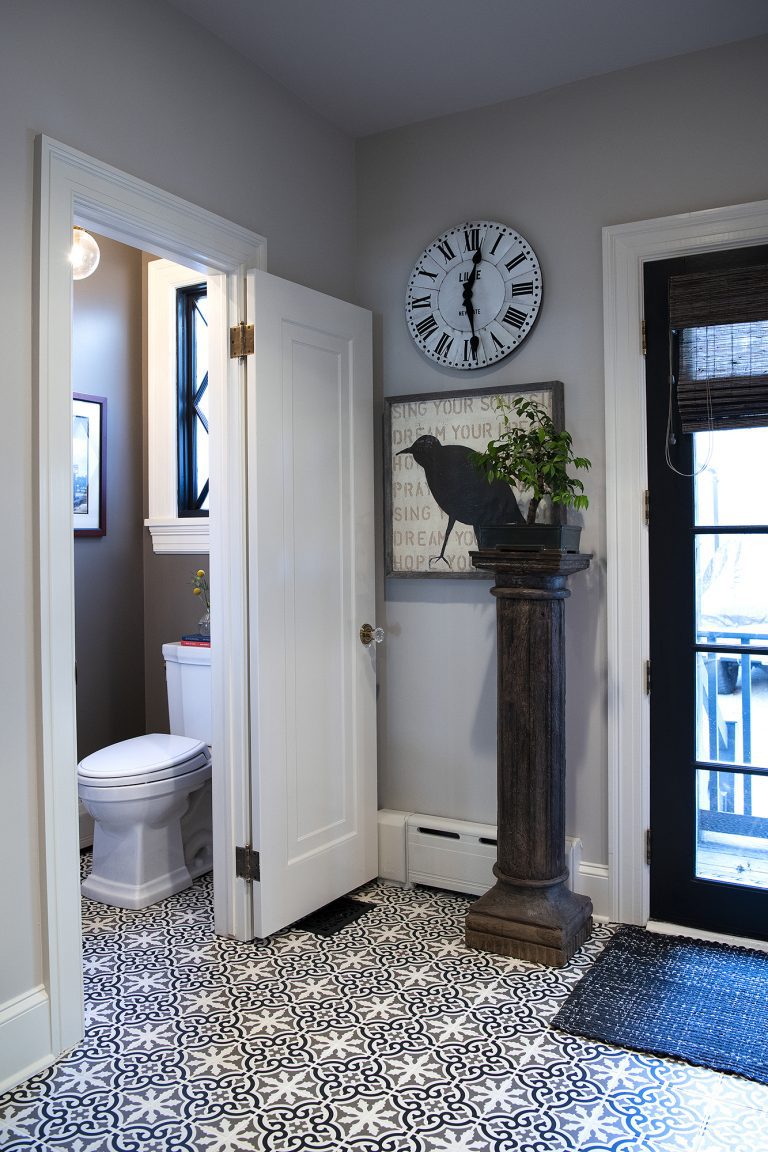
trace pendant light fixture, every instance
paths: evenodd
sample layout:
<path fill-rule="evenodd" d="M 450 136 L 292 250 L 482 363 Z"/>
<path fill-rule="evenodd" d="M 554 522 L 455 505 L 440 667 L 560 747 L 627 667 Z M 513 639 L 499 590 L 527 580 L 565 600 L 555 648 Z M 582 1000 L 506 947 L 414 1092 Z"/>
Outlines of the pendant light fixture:
<path fill-rule="evenodd" d="M 75 226 L 73 232 L 73 245 L 69 257 L 73 270 L 73 280 L 80 280 L 89 276 L 95 271 L 100 259 L 100 253 L 98 245 L 95 239 L 81 227 Z"/>

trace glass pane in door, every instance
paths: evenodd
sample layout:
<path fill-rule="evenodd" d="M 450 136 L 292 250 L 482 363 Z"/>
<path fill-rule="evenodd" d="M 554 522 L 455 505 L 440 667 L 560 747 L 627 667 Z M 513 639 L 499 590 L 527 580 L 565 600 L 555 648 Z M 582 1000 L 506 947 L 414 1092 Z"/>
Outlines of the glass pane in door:
<path fill-rule="evenodd" d="M 733 772 L 699 768 L 697 772 L 697 818 L 696 876 L 701 879 L 720 881 L 742 886 L 768 888 L 768 777 L 762 774 Z"/>
<path fill-rule="evenodd" d="M 768 428 L 759 427 L 694 433 L 694 491 L 695 525 L 700 526 L 763 526 L 768 518 L 768 502 L 766 498 L 765 466 L 768 449 Z"/>
<path fill-rule="evenodd" d="M 712 531 L 696 533 L 695 542 L 694 571 L 697 644 L 730 648 L 736 660 L 745 649 L 754 650 L 754 668 L 768 663 L 768 654 L 761 656 L 759 650 L 768 649 L 768 534 L 719 533 Z M 720 683 L 720 691 L 726 691 L 725 685 Z"/>
<path fill-rule="evenodd" d="M 697 652 L 696 701 L 696 758 L 698 762 L 749 766 L 768 770 L 768 669 L 767 658 L 752 656 L 733 650 L 722 653 Z"/>
<path fill-rule="evenodd" d="M 695 550 L 694 557 L 696 653 L 696 794 L 697 798 L 696 877 L 768 890 L 768 532 L 761 531 L 768 517 L 758 472 L 768 455 L 768 428 L 695 434 L 694 441 Z"/>

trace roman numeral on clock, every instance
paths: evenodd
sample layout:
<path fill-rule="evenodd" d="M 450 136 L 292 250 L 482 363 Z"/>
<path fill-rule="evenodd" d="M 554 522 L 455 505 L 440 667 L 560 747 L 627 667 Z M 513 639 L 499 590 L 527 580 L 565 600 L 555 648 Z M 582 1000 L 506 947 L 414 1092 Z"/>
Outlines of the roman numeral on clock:
<path fill-rule="evenodd" d="M 471 228 L 464 231 L 465 239 L 465 247 L 467 252 L 475 253 L 480 244 L 479 228 Z"/>
<path fill-rule="evenodd" d="M 533 293 L 533 284 L 532 280 L 527 282 L 523 282 L 512 286 L 511 291 L 511 296 L 530 295 Z"/>
<path fill-rule="evenodd" d="M 455 258 L 455 254 L 447 240 L 438 244 L 438 250 L 443 257 L 446 263 L 450 263 Z"/>
<path fill-rule="evenodd" d="M 522 327 L 527 318 L 527 314 L 513 307 L 509 307 L 503 317 L 502 322 L 518 329 Z"/>
<path fill-rule="evenodd" d="M 447 355 L 453 342 L 453 337 L 444 331 L 442 334 L 435 347 L 435 352 L 439 355 Z"/>
<path fill-rule="evenodd" d="M 429 308 L 431 304 L 431 296 L 424 296 L 422 297 L 415 297 L 411 300 L 410 305 L 412 310 L 425 308 Z"/>
<path fill-rule="evenodd" d="M 505 263 L 505 267 L 509 273 L 516 267 L 525 261 L 527 258 L 525 252 L 521 252 L 515 257 Z"/>
<path fill-rule="evenodd" d="M 432 314 L 431 314 L 422 320 L 416 325 L 416 331 L 425 341 L 438 327 L 437 322 Z"/>

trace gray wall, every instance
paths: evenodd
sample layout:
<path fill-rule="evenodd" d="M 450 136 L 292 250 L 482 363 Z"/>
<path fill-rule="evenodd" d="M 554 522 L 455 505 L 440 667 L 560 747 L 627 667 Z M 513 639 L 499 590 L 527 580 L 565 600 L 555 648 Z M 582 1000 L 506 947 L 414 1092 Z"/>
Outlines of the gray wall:
<path fill-rule="evenodd" d="M 143 499 L 143 438 L 141 338 L 142 328 L 141 253 L 98 235 L 102 259 L 94 275 L 73 285 L 73 330 L 72 379 L 74 391 L 107 398 L 106 457 L 106 536 L 75 538 L 75 585 L 78 759 L 108 744 L 144 733 L 144 599 L 142 521 Z"/>
<path fill-rule="evenodd" d="M 565 413 L 578 452 L 592 458 L 582 549 L 595 555 L 589 572 L 573 577 L 567 609 L 567 833 L 583 837 L 586 861 L 607 865 L 606 584 L 602 274 L 601 229 L 607 225 L 758 199 L 768 196 L 768 153 L 763 126 L 768 99 L 768 39 L 761 39 L 579 83 L 532 97 L 367 138 L 357 148 L 359 302 L 375 310 L 379 337 L 376 358 L 379 414 L 384 396 L 563 379 L 565 386 Z M 484 582 L 392 579 L 382 585 L 379 619 L 388 629 L 381 656 L 380 721 L 380 802 L 386 807 L 495 822 L 495 608 Z M 545 294 L 538 324 L 519 351 L 493 368 L 465 374 L 437 367 L 417 350 L 403 321 L 407 277 L 420 251 L 441 231 L 468 218 L 499 220 L 515 227 L 530 240 L 541 261 Z"/>
<path fill-rule="evenodd" d="M 169 731 L 169 726 L 164 662 L 162 656 L 162 643 L 179 639 L 182 634 L 197 631 L 197 625 L 202 613 L 199 598 L 192 594 L 192 576 L 200 567 L 209 572 L 209 559 L 207 555 L 154 555 L 148 530 L 144 530 L 144 608 L 146 731 Z"/>
<path fill-rule="evenodd" d="M 95 0 L 24 0 L 0 5 L 0 197 L 4 226 L 4 274 L 0 287 L 3 358 L 0 450 L 10 489 L 6 502 L 4 554 L 13 560 L 4 567 L 4 658 L 0 663 L 0 698 L 3 702 L 4 793 L 0 817 L 0 921 L 13 947 L 0 964 L 0 1006 L 36 987 L 43 981 L 44 863 L 41 857 L 37 569 L 35 555 L 37 462 L 34 453 L 36 419 L 33 364 L 34 138 L 42 132 L 269 237 L 269 270 L 320 290 L 350 299 L 354 280 L 354 151 L 352 142 L 160 0 L 133 0 L 127 5 Z M 87 68 L 82 65 L 82 34 L 92 46 Z"/>
<path fill-rule="evenodd" d="M 191 574 L 209 566 L 207 555 L 154 555 L 150 534 L 142 525 L 147 513 L 147 415 L 145 378 L 142 369 L 145 295 L 142 290 L 143 257 L 141 252 L 100 235 L 101 263 L 92 277 L 74 284 L 73 390 L 107 397 L 107 536 L 75 539 L 75 606 L 76 614 L 78 759 L 108 744 L 150 731 L 167 731 L 169 726 L 162 644 L 196 629 L 201 613 L 200 601 L 192 594 Z"/>

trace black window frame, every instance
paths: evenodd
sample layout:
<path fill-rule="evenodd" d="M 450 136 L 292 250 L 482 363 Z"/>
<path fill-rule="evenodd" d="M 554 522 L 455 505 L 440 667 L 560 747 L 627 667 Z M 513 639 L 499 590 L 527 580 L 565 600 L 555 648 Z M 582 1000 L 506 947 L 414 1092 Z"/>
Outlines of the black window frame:
<path fill-rule="evenodd" d="M 177 288 L 177 445 L 178 517 L 208 517 L 209 510 L 201 507 L 209 495 L 209 478 L 199 493 L 195 491 L 197 471 L 197 423 L 199 419 L 208 433 L 207 419 L 196 410 L 196 401 L 208 389 L 209 375 L 207 371 L 200 387 L 195 390 L 196 370 L 196 357 L 194 313 L 200 299 L 207 296 L 207 283 L 203 283 Z"/>

